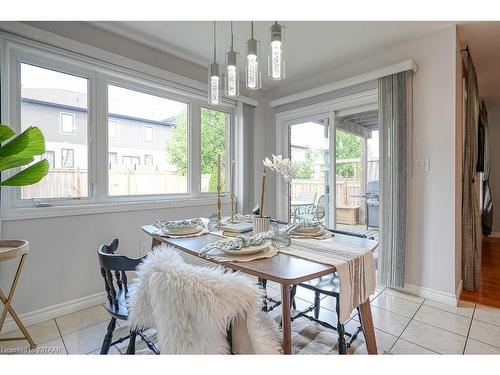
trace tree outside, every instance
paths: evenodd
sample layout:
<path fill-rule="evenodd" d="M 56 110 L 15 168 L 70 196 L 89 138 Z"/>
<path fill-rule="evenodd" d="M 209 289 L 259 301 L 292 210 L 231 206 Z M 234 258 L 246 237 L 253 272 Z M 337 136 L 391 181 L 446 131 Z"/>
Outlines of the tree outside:
<path fill-rule="evenodd" d="M 221 154 L 223 163 L 225 163 L 225 151 L 226 113 L 205 108 L 201 108 L 201 175 L 210 175 L 208 188 L 208 192 L 216 192 L 217 166 L 217 155 Z M 183 112 L 177 117 L 176 124 L 166 145 L 166 150 L 169 156 L 171 163 L 176 166 L 180 175 L 186 175 L 188 167 L 187 117 L 187 113 Z M 222 173 L 222 185 L 224 188 L 224 173 Z"/>
<path fill-rule="evenodd" d="M 312 150 L 307 148 L 304 161 L 292 161 L 292 168 L 293 178 L 298 179 L 308 179 L 312 178 L 313 174 L 313 167 Z"/>
<path fill-rule="evenodd" d="M 361 158 L 361 141 L 360 137 L 337 129 L 336 136 L 336 160 L 357 159 Z M 337 163 L 336 170 L 336 175 L 351 178 L 356 175 L 359 176 L 361 167 L 359 162 L 354 163 Z"/>

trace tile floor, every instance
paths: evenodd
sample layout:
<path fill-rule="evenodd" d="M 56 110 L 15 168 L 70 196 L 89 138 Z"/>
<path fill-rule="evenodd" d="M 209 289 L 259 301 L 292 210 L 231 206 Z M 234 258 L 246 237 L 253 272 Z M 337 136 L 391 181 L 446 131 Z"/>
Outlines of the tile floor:
<path fill-rule="evenodd" d="M 487 307 L 466 302 L 461 302 L 458 308 L 411 295 L 387 289 L 379 289 L 372 297 L 372 310 L 378 345 L 380 353 L 407 354 L 500 354 L 500 309 Z M 28 350 L 26 341 L 0 342 L 0 354 L 28 353 L 35 354 L 98 354 L 109 319 L 107 312 L 101 304 L 90 308 L 33 325 L 27 328 L 39 346 L 33 351 Z M 334 302 L 332 298 L 326 297 L 322 299 L 320 317 L 335 323 Z M 298 308 L 306 307 L 313 298 L 311 291 L 299 288 L 297 295 Z M 275 298 L 280 295 L 277 285 L 270 283 L 268 293 Z M 348 332 L 357 326 L 358 317 L 354 315 L 346 325 Z M 126 349 L 126 343 L 117 348 L 112 346 L 109 354 L 119 354 Z M 361 343 L 354 349 L 354 354 L 367 352 L 365 346 Z M 19 335 L 19 332 L 14 331 L 0 335 L 4 337 Z M 126 331 L 126 327 L 122 327 L 121 331 Z"/>

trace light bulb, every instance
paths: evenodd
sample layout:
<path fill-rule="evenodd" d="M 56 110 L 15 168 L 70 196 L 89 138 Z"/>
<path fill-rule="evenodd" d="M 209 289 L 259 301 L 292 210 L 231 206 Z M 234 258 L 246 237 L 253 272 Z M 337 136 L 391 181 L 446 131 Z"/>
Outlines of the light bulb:
<path fill-rule="evenodd" d="M 248 55 L 247 58 L 247 86 L 250 88 L 257 88 L 258 76 L 258 65 L 257 56 L 255 55 Z"/>
<path fill-rule="evenodd" d="M 220 99 L 219 94 L 219 77 L 217 76 L 212 76 L 210 79 L 210 103 L 213 104 L 219 104 Z"/>
<path fill-rule="evenodd" d="M 237 96 L 237 80 L 238 80 L 236 67 L 232 65 L 228 65 L 230 66 L 227 66 L 227 95 L 230 96 Z"/>
<path fill-rule="evenodd" d="M 275 79 L 280 79 L 281 77 L 281 61 L 282 63 L 281 56 L 281 41 L 276 40 L 278 41 L 273 41 L 271 44 L 271 53 L 272 65 L 271 69 L 272 73 L 272 78 Z"/>

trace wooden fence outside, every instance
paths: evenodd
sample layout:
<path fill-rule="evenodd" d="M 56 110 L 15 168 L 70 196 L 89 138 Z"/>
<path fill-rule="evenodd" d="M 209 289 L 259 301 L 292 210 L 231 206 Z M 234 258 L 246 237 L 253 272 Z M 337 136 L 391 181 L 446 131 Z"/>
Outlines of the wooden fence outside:
<path fill-rule="evenodd" d="M 341 177 L 337 177 L 336 188 L 336 202 L 337 206 L 360 206 L 362 202 L 359 196 L 362 193 L 361 188 L 361 182 L 358 180 L 352 180 L 344 179 Z M 293 179 L 291 185 L 291 197 L 292 201 L 298 201 L 301 192 L 312 192 L 316 193 L 316 200 L 325 193 L 325 185 L 324 180 L 305 180 Z"/>
<path fill-rule="evenodd" d="M 156 171 L 154 166 L 113 166 L 109 171 L 109 195 L 159 194 L 178 193 L 183 193 L 187 192 L 187 176 L 182 176 L 170 171 Z M 52 168 L 44 179 L 38 183 L 30 186 L 22 187 L 21 193 L 22 199 L 41 198 L 75 198 L 88 196 L 88 171 L 85 169 L 60 169 Z M 210 175 L 202 175 L 202 187 L 208 188 Z"/>

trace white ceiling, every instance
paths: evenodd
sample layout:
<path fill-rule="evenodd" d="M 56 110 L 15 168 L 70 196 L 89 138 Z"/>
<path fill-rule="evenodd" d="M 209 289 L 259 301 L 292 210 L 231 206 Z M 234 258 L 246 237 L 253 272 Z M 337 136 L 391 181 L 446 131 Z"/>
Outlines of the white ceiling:
<path fill-rule="evenodd" d="M 451 23 L 449 22 L 390 22 L 306 21 L 279 21 L 286 29 L 286 79 L 282 81 L 272 81 L 267 78 L 267 46 L 269 39 L 269 28 L 273 22 L 257 21 L 255 25 L 255 37 L 261 41 L 261 53 L 264 58 L 263 71 L 263 87 L 268 88 L 291 81 L 354 59 L 424 34 L 432 32 Z M 93 25 L 183 58 L 202 66 L 208 66 L 213 54 L 213 21 L 118 21 L 116 22 L 92 22 Z M 217 57 L 219 62 L 224 62 L 230 39 L 230 22 L 221 20 L 217 25 Z M 234 27 L 236 52 L 244 53 L 246 42 L 250 36 L 250 22 L 236 21 Z M 243 58 L 240 58 L 240 69 L 244 69 Z"/>
<path fill-rule="evenodd" d="M 500 75 L 499 71 L 500 63 L 500 22 L 473 22 L 460 25 L 458 29 L 460 40 L 463 45 L 469 45 L 476 72 L 478 79 L 479 92 L 481 99 L 485 100 L 488 106 L 500 106 Z"/>

